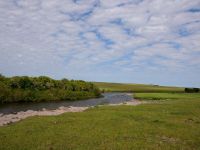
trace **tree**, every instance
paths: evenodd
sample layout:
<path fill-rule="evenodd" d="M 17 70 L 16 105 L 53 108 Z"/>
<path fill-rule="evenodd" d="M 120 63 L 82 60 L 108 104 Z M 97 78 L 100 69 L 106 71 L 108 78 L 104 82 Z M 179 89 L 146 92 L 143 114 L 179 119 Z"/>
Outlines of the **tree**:
<path fill-rule="evenodd" d="M 19 84 L 21 89 L 29 89 L 33 88 L 33 84 L 32 80 L 28 77 L 26 76 L 24 76 L 19 79 Z"/>

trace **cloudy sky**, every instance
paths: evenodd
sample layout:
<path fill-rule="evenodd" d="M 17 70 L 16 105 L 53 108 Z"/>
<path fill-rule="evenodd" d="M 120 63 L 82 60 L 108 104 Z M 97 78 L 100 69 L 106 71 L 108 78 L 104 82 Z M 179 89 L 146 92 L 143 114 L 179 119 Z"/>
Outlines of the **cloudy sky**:
<path fill-rule="evenodd" d="M 66 78 L 80 79 L 92 81 L 126 82 L 137 83 L 148 83 L 166 85 L 189 86 L 195 86 L 200 87 L 200 0 L 0 0 L 0 73 L 7 76 L 22 75 L 30 75 L 32 76 L 45 75 L 58 79 L 65 77 Z"/>

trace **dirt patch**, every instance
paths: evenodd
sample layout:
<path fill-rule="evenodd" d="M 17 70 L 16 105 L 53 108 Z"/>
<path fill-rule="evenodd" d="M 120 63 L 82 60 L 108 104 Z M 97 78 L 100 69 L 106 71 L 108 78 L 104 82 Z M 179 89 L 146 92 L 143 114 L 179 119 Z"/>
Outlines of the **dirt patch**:
<path fill-rule="evenodd" d="M 133 105 L 134 106 L 142 104 L 147 103 L 146 101 L 142 101 L 134 99 L 134 100 L 124 103 L 127 105 Z"/>
<path fill-rule="evenodd" d="M 146 101 L 142 101 L 134 99 L 134 100 L 129 101 L 127 102 L 116 104 L 108 104 L 111 106 L 126 105 L 130 105 L 134 106 L 142 104 L 147 103 Z"/>

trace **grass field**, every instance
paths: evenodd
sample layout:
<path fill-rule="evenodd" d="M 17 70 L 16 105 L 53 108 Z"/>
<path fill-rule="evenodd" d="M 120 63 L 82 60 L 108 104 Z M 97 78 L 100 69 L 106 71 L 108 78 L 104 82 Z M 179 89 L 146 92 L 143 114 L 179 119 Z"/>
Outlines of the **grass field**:
<path fill-rule="evenodd" d="M 190 94 L 186 95 L 181 93 L 175 95 L 171 94 L 159 93 L 158 97 L 164 99 L 174 99 L 172 100 L 161 101 L 157 103 L 149 103 L 136 106 L 99 106 L 80 113 L 67 113 L 59 116 L 41 117 L 32 117 L 11 125 L 0 127 L 0 149 L 7 150 L 51 150 L 82 149 L 93 150 L 97 149 L 100 150 L 105 149 L 112 150 L 110 149 L 119 150 L 138 149 L 167 150 L 171 149 L 190 150 L 195 150 L 200 149 L 200 94 Z M 137 97 L 142 99 L 147 96 L 147 95 L 136 95 Z M 157 97 L 157 93 L 153 95 L 148 95 L 150 97 Z"/>
<path fill-rule="evenodd" d="M 92 82 L 102 90 L 114 92 L 184 92 L 184 88 L 178 87 L 171 87 L 163 86 L 153 85 L 137 84 L 132 84 L 118 83 L 114 83 L 98 82 Z"/>
<path fill-rule="evenodd" d="M 191 93 L 193 94 L 189 93 L 135 93 L 134 96 L 134 98 L 144 100 L 172 100 L 176 99 L 176 100 L 178 99 L 183 100 L 181 99 L 186 99 L 188 100 L 196 98 L 196 99 L 200 99 L 200 93 Z"/>

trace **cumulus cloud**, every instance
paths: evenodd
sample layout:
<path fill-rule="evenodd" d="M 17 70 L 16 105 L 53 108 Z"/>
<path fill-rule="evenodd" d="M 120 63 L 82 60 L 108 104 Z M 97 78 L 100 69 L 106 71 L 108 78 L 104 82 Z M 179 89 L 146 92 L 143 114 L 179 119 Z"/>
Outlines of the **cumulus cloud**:
<path fill-rule="evenodd" d="M 39 75 L 44 74 L 59 78 L 63 77 L 78 78 L 89 80 L 100 80 L 132 82 L 143 82 L 148 80 L 137 81 L 143 73 L 147 72 L 151 74 L 153 82 L 162 83 L 152 76 L 161 76 L 160 70 L 173 74 L 179 73 L 187 78 L 199 74 L 200 57 L 200 0 L 183 0 L 179 1 L 175 0 L 97 0 L 19 0 L 8 0 L 0 2 L 0 72 L 7 75 Z M 180 85 L 195 85 L 199 86 L 199 79 L 188 79 L 186 83 L 176 82 Z M 157 75 L 151 73 L 152 69 Z M 100 77 L 101 73 L 106 73 Z M 113 73 L 118 74 L 113 77 Z"/>

